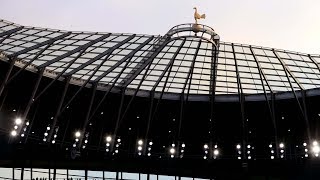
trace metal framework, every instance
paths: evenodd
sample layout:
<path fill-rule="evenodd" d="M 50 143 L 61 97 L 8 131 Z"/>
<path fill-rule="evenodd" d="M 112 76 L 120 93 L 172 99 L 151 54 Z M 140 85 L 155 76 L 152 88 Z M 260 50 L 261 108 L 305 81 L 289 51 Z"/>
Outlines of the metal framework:
<path fill-rule="evenodd" d="M 1 60 L 10 61 L 12 65 L 22 66 L 21 70 L 10 76 L 11 71 L 1 84 L 0 96 L 7 83 L 13 80 L 23 69 L 45 68 L 45 73 L 51 73 L 55 80 L 61 79 L 61 76 L 71 76 L 74 83 L 84 87 L 93 82 L 97 83 L 97 89 L 109 91 L 111 86 L 112 91 L 117 92 L 123 88 L 126 95 L 132 92 L 138 96 L 149 96 L 152 91 L 156 98 L 173 98 L 175 93 L 177 98 L 184 88 L 184 82 L 190 77 L 184 70 L 189 68 L 195 51 L 199 50 L 196 63 L 193 69 L 188 90 L 188 100 L 210 101 L 212 77 L 216 77 L 215 82 L 215 96 L 237 95 L 240 86 L 243 96 L 252 95 L 260 95 L 260 101 L 267 98 L 264 94 L 274 94 L 299 90 L 307 91 L 311 89 L 318 89 L 320 85 L 320 70 L 319 66 L 320 56 L 248 45 L 220 42 L 219 38 L 211 28 L 201 25 L 202 29 L 197 33 L 203 33 L 207 39 L 213 38 L 214 43 L 219 42 L 219 49 L 216 67 L 215 76 L 211 68 L 211 48 L 207 46 L 209 42 L 203 42 L 200 47 L 190 45 L 195 39 L 189 38 L 179 51 L 180 42 L 176 41 L 169 46 L 164 43 L 172 38 L 185 36 L 194 37 L 191 24 L 184 24 L 173 27 L 166 35 L 158 37 L 146 35 L 110 33 L 70 32 L 30 27 L 26 27 L 0 20 L 0 38 L 0 49 L 3 56 Z M 164 88 L 161 80 L 170 67 L 170 77 Z M 128 65 L 118 78 L 117 83 L 113 82 L 123 64 L 128 61 Z M 141 78 L 149 66 L 149 71 L 140 85 Z M 215 98 L 216 102 L 229 99 Z M 288 80 L 286 73 L 291 76 Z M 171 64 L 174 57 L 175 63 Z M 237 64 L 232 63 L 237 59 Z M 291 77 L 295 82 L 290 82 Z"/>

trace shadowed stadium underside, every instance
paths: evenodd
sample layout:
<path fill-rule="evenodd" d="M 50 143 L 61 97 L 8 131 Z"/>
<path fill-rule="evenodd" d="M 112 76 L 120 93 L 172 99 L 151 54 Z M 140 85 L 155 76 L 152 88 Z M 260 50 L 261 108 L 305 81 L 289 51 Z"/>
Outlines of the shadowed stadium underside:
<path fill-rule="evenodd" d="M 72 79 L 69 81 L 82 87 L 90 87 L 97 86 L 98 90 L 123 93 L 130 95 L 149 97 L 152 93 L 155 98 L 172 99 L 180 99 L 182 95 L 186 95 L 189 101 L 209 101 L 211 96 L 215 96 L 215 101 L 238 101 L 239 94 L 244 95 L 246 101 L 252 101 L 270 99 L 274 95 L 279 99 L 284 99 L 303 96 L 304 92 L 307 96 L 320 95 L 320 56 L 262 47 L 232 43 L 221 42 L 219 37 L 212 28 L 204 25 L 184 24 L 173 27 L 163 36 L 117 33 L 81 32 L 73 32 L 22 26 L 0 19 L 0 59 L 20 67 L 37 73 L 43 71 L 45 75 L 57 80 Z M 7 80 L 9 81 L 14 78 L 14 76 Z M 1 86 L 0 93 L 3 89 Z"/>

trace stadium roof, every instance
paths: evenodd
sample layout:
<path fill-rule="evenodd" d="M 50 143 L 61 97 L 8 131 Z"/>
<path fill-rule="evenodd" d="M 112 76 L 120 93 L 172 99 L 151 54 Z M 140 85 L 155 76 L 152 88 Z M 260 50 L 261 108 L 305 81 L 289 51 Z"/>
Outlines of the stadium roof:
<path fill-rule="evenodd" d="M 72 83 L 84 86 L 90 86 L 97 82 L 98 89 L 105 90 L 112 88 L 112 91 L 126 90 L 129 95 L 131 90 L 139 89 L 138 96 L 148 96 L 149 92 L 153 91 L 157 93 L 164 92 L 164 98 L 173 98 L 180 93 L 187 93 L 191 97 L 202 97 L 205 101 L 215 88 L 214 94 L 219 95 L 253 94 L 274 93 L 314 89 L 320 88 L 320 56 L 263 47 L 232 43 L 219 41 L 219 37 L 211 27 L 200 25 L 206 30 L 200 37 L 190 30 L 192 24 L 185 24 L 174 27 L 164 36 L 116 33 L 84 32 L 73 32 L 41 28 L 21 26 L 4 20 L 0 20 L 0 49 L 3 53 L 2 60 L 17 59 L 16 65 L 32 70 L 46 69 L 46 75 L 59 79 L 70 76 L 73 78 Z M 216 69 L 214 61 L 215 44 L 219 49 Z M 204 38 L 211 33 L 212 37 Z"/>

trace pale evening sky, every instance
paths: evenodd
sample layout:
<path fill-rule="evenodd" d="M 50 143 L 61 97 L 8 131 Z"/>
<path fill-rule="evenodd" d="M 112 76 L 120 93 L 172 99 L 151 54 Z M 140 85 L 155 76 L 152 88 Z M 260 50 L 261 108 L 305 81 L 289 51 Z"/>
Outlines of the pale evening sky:
<path fill-rule="evenodd" d="M 193 7 L 197 6 L 200 13 L 206 13 L 207 18 L 200 22 L 214 28 L 223 41 L 263 46 L 308 53 L 316 54 L 320 54 L 320 0 L 222 0 L 141 0 L 1 0 L 1 5 L 0 18 L 23 25 L 69 30 L 86 31 L 116 32 L 163 35 L 173 26 L 179 24 L 193 22 Z"/>

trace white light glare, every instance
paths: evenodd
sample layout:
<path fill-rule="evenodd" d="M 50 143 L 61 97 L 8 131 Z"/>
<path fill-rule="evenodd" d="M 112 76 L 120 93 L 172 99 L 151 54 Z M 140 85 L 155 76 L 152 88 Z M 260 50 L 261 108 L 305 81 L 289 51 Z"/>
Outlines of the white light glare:
<path fill-rule="evenodd" d="M 47 130 L 50 130 L 50 127 L 48 125 Z"/>
<path fill-rule="evenodd" d="M 185 148 L 185 144 L 183 142 L 182 147 L 183 148 Z"/>
<path fill-rule="evenodd" d="M 241 147 L 240 143 L 239 145 L 238 143 L 236 146 L 237 149 L 240 149 Z"/>
<path fill-rule="evenodd" d="M 279 146 L 280 148 L 284 148 L 284 143 L 280 143 Z"/>
<path fill-rule="evenodd" d="M 215 149 L 213 152 L 215 156 L 218 156 L 219 154 L 219 150 Z"/>
<path fill-rule="evenodd" d="M 76 136 L 77 138 L 81 136 L 81 134 L 78 130 L 75 134 L 75 138 Z"/>
<path fill-rule="evenodd" d="M 271 145 L 270 143 L 269 148 L 272 148 L 272 144 Z"/>
<path fill-rule="evenodd" d="M 317 141 L 313 141 L 313 146 L 317 146 L 318 144 L 318 142 Z"/>
<path fill-rule="evenodd" d="M 312 148 L 313 153 L 318 154 L 319 154 L 320 150 L 320 147 L 317 145 Z"/>
<path fill-rule="evenodd" d="M 307 142 L 306 144 L 304 141 L 303 146 L 307 146 Z"/>
<path fill-rule="evenodd" d="M 20 125 L 22 122 L 21 118 L 17 118 L 15 121 L 15 124 Z"/>
<path fill-rule="evenodd" d="M 138 145 L 142 145 L 143 143 L 142 139 L 141 141 L 140 139 L 138 142 Z"/>
<path fill-rule="evenodd" d="M 150 140 L 149 145 L 152 146 L 153 144 L 152 140 L 151 142 Z"/>
<path fill-rule="evenodd" d="M 11 130 L 11 135 L 14 136 L 18 135 L 17 134 L 17 133 L 14 129 L 12 132 Z"/>
<path fill-rule="evenodd" d="M 206 143 L 204 146 L 204 149 L 208 149 L 208 145 Z"/>
<path fill-rule="evenodd" d="M 48 136 L 48 133 L 46 132 L 45 131 L 44 136 Z"/>
<path fill-rule="evenodd" d="M 142 149 L 142 147 L 140 146 L 138 146 L 138 150 L 141 151 Z"/>
<path fill-rule="evenodd" d="M 111 136 L 107 136 L 106 139 L 107 142 L 111 142 L 112 140 Z"/>
<path fill-rule="evenodd" d="M 250 149 L 251 147 L 251 145 L 247 145 L 247 148 Z"/>
<path fill-rule="evenodd" d="M 271 156 L 271 159 L 274 159 L 274 156 Z"/>
<path fill-rule="evenodd" d="M 175 149 L 173 148 L 171 148 L 170 151 L 171 154 L 174 154 L 175 153 Z"/>

